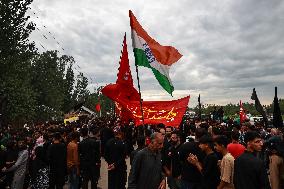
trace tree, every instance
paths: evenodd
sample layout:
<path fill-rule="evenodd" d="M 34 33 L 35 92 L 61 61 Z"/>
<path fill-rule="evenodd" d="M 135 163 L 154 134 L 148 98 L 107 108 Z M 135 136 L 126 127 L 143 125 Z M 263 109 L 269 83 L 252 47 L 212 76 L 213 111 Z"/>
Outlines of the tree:
<path fill-rule="evenodd" d="M 73 95 L 73 99 L 75 99 L 77 101 L 85 101 L 88 96 L 90 93 L 88 89 L 87 90 L 88 83 L 88 79 L 83 75 L 84 74 L 80 72 L 77 76 L 76 85 Z"/>
<path fill-rule="evenodd" d="M 61 58 L 60 56 L 60 61 L 65 62 L 63 63 L 67 66 L 66 70 L 66 74 L 64 80 L 64 95 L 63 110 L 64 112 L 68 112 L 75 104 L 73 103 L 75 103 L 72 95 L 74 90 L 74 86 L 75 80 L 74 75 L 73 66 L 75 63 L 75 61 L 73 57 L 64 55 Z"/>
<path fill-rule="evenodd" d="M 31 59 L 36 52 L 35 46 L 33 42 L 29 42 L 28 38 L 30 34 L 35 28 L 33 22 L 28 22 L 29 16 L 26 16 L 26 13 L 33 0 L 1 0 L 0 3 L 0 76 L 0 96 L 6 96 L 6 102 L 3 108 L 3 116 L 6 122 L 11 122 L 19 124 L 25 122 L 33 117 L 35 112 L 35 94 L 31 85 Z"/>

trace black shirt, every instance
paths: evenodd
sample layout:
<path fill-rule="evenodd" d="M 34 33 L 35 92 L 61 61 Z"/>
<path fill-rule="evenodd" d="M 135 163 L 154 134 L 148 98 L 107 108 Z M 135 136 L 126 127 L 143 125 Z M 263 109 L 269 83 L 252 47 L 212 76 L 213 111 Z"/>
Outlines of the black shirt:
<path fill-rule="evenodd" d="M 114 163 L 115 167 L 115 169 L 126 169 L 127 168 L 125 158 L 126 160 L 127 152 L 127 147 L 125 143 L 121 140 L 115 138 L 111 138 L 106 144 L 105 149 L 105 159 L 108 164 L 110 164 Z"/>
<path fill-rule="evenodd" d="M 247 151 L 245 151 L 242 155 L 237 158 L 234 163 L 234 183 L 235 189 L 270 189 L 270 186 L 267 174 L 264 163 L 261 159 L 257 158 L 254 154 Z"/>
<path fill-rule="evenodd" d="M 172 145 L 166 151 L 166 156 L 163 162 L 163 166 L 165 166 L 171 171 L 172 177 L 176 178 L 177 177 L 181 175 L 181 164 L 179 156 L 179 152 L 178 152 L 180 145 L 176 146 Z"/>
<path fill-rule="evenodd" d="M 196 142 L 187 142 L 183 144 L 182 144 L 179 149 L 179 156 L 181 163 L 182 167 L 181 170 L 181 174 L 182 180 L 184 180 L 191 183 L 197 183 L 195 184 L 201 183 L 201 180 L 202 176 L 200 172 L 197 168 L 197 167 L 191 164 L 187 161 L 187 156 L 188 158 L 189 153 L 191 153 L 197 156 L 199 161 L 202 162 L 204 158 L 204 154 L 203 153 L 198 146 L 198 143 Z"/>
<path fill-rule="evenodd" d="M 203 180 L 202 184 L 204 189 L 216 189 L 220 182 L 220 170 L 218 166 L 218 159 L 215 153 L 213 152 L 205 157 L 203 163 L 202 170 Z"/>
<path fill-rule="evenodd" d="M 66 158 L 67 154 L 67 150 L 65 144 L 61 143 L 52 143 L 48 148 L 48 160 L 50 167 L 51 172 L 56 172 L 60 175 L 64 176 L 67 172 L 67 162 Z"/>
<path fill-rule="evenodd" d="M 80 160 L 80 165 L 81 169 L 88 169 L 92 167 L 90 166 L 95 166 L 100 163 L 100 142 L 93 138 L 89 138 L 91 137 L 83 139 L 79 144 L 78 147 L 79 158 Z"/>

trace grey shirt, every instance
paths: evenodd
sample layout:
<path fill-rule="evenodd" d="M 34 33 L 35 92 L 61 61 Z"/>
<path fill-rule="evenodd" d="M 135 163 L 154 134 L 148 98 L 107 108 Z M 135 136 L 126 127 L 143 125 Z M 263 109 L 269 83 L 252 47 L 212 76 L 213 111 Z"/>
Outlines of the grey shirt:
<path fill-rule="evenodd" d="M 147 147 L 138 152 L 133 161 L 130 172 L 129 176 L 128 185 L 128 189 L 158 189 L 159 186 L 163 178 L 162 172 L 161 153 L 155 153 L 151 152 Z"/>

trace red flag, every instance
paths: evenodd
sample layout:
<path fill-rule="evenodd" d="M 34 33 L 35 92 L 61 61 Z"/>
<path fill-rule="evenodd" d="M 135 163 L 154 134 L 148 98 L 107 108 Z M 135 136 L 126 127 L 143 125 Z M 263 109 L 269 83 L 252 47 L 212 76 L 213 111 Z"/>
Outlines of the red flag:
<path fill-rule="evenodd" d="M 167 126 L 169 126 L 178 127 L 182 120 L 184 114 L 188 105 L 189 100 L 190 96 L 188 96 L 177 100 L 167 101 L 143 101 L 142 106 L 143 107 L 144 123 L 149 124 L 157 124 L 162 123 Z M 128 103 L 126 102 L 122 104 L 131 112 L 132 112 L 134 120 L 136 125 L 141 125 L 142 123 L 142 117 L 140 107 L 140 102 L 138 101 L 129 101 Z"/>
<path fill-rule="evenodd" d="M 239 112 L 240 116 L 240 124 L 244 122 L 247 118 L 245 111 L 245 110 L 242 105 L 242 103 L 240 100 L 240 114 Z"/>
<path fill-rule="evenodd" d="M 119 99 L 132 100 L 140 100 L 140 96 L 138 92 L 134 87 L 133 85 L 133 81 L 129 64 L 128 54 L 126 40 L 126 34 L 124 37 L 122 54 L 120 58 L 120 64 L 119 71 L 117 75 L 117 79 L 116 84 L 110 84 L 106 86 L 102 89 L 102 93 L 107 96 L 111 99 L 115 101 Z"/>
<path fill-rule="evenodd" d="M 101 108 L 101 107 L 100 103 L 97 103 L 95 107 L 96 111 L 99 112 L 100 112 Z"/>

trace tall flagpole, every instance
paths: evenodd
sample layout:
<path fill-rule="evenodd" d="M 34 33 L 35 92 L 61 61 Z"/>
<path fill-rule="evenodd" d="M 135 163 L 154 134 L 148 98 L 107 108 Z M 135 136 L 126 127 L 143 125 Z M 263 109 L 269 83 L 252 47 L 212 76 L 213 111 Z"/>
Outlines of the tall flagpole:
<path fill-rule="evenodd" d="M 144 127 L 144 116 L 142 104 L 142 101 L 140 87 L 139 77 L 138 70 L 138 66 L 136 62 L 136 57 L 135 60 L 135 64 L 137 76 L 138 88 L 140 99 L 140 109 L 142 117 L 142 123 Z"/>

